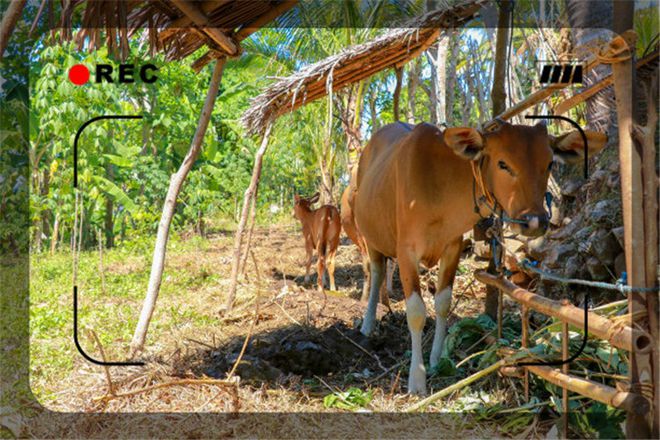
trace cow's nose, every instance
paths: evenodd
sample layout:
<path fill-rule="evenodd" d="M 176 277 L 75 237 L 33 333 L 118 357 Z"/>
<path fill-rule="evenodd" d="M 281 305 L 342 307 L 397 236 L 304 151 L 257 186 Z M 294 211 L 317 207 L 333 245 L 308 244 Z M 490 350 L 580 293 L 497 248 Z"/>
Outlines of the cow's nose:
<path fill-rule="evenodd" d="M 539 236 L 544 234 L 548 228 L 549 220 L 547 214 L 540 215 L 528 214 L 524 214 L 520 219 L 526 222 L 522 229 L 524 234 L 528 236 Z"/>

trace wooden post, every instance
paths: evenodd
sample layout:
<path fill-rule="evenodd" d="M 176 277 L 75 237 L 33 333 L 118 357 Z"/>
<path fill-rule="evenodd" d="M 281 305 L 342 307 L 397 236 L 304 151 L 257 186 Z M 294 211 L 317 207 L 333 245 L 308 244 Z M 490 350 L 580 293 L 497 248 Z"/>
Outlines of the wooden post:
<path fill-rule="evenodd" d="M 622 203 L 624 227 L 624 239 L 628 284 L 632 286 L 646 286 L 643 190 L 640 152 L 633 145 L 632 134 L 635 114 L 634 43 L 635 34 L 631 31 L 633 5 L 616 5 L 623 2 L 615 2 L 614 11 L 620 18 L 617 31 L 623 35 L 611 42 L 611 50 L 620 57 L 612 65 L 618 127 Z M 652 354 L 632 350 L 630 358 L 630 367 L 629 372 L 632 392 L 650 391 L 653 397 L 653 377 Z M 651 438 L 654 424 L 657 432 L 657 408 L 653 408 L 646 417 L 629 411 L 626 423 L 626 435 L 630 438 Z M 631 292 L 628 296 L 629 310 L 632 315 L 642 311 L 647 312 L 647 302 L 644 294 Z M 645 329 L 648 328 L 648 319 L 644 318 L 635 323 Z"/>
<path fill-rule="evenodd" d="M 522 334 L 521 338 L 522 340 L 521 345 L 523 349 L 528 349 L 529 329 L 529 307 L 525 305 L 521 305 L 522 325 Z M 523 377 L 524 389 L 524 395 L 526 403 L 530 402 L 529 401 L 529 372 L 525 368 Z"/>
<path fill-rule="evenodd" d="M 175 211 L 177 199 L 186 177 L 199 155 L 201 148 L 218 92 L 226 60 L 224 57 L 217 59 L 211 79 L 196 131 L 194 135 L 189 149 L 183 161 L 178 170 L 171 178 L 158 229 L 147 293 L 133 337 L 131 344 L 131 352 L 132 356 L 143 349 L 147 331 L 155 306 L 161 284 L 170 225 Z"/>
<path fill-rule="evenodd" d="M 256 151 L 251 181 L 244 195 L 243 205 L 239 222 L 236 233 L 234 247 L 234 253 L 229 291 L 224 311 L 228 312 L 232 309 L 237 287 L 237 283 L 241 260 L 241 251 L 245 229 L 252 199 L 257 190 L 262 170 L 263 157 L 267 149 L 272 126 L 272 122 L 267 125 L 263 136 L 261 145 L 257 152 Z"/>
<path fill-rule="evenodd" d="M 568 389 L 564 386 L 562 386 L 562 406 L 563 412 L 562 416 L 563 438 L 569 439 L 569 400 Z M 562 322 L 562 359 L 568 359 L 570 355 L 569 352 L 569 326 L 566 322 Z M 562 366 L 562 373 L 567 376 L 569 372 L 569 364 L 565 362 Z M 561 301 L 562 306 L 567 306 L 571 304 L 566 298 Z"/>

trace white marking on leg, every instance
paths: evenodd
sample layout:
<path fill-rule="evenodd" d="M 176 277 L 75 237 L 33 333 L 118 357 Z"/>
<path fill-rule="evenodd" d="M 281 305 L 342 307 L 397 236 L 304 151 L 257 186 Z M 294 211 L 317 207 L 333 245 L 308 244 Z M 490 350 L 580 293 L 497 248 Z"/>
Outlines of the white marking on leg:
<path fill-rule="evenodd" d="M 422 337 L 424 325 L 426 317 L 426 309 L 419 292 L 413 292 L 411 296 L 406 299 L 406 312 L 408 325 L 411 335 L 412 353 L 408 385 L 408 392 L 412 394 L 426 394 L 426 374 L 422 352 Z"/>
<path fill-rule="evenodd" d="M 378 265 L 371 262 L 370 267 L 371 271 L 370 278 L 371 283 L 367 309 L 363 321 L 361 328 L 361 333 L 368 337 L 372 333 L 375 325 L 377 305 L 378 306 L 380 285 L 382 284 L 382 265 Z"/>
<path fill-rule="evenodd" d="M 434 300 L 435 312 L 436 316 L 435 331 L 431 354 L 430 360 L 430 364 L 433 369 L 438 363 L 442 354 L 446 332 L 446 323 L 452 296 L 452 287 L 446 287 L 439 292 L 435 294 Z"/>

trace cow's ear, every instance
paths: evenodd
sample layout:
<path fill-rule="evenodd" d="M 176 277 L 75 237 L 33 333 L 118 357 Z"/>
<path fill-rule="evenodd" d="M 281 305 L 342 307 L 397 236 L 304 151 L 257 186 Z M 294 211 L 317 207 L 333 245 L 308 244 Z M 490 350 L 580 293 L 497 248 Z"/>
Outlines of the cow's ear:
<path fill-rule="evenodd" d="M 308 200 L 310 204 L 316 203 L 319 199 L 320 197 L 320 193 L 318 192 L 316 193 L 308 199 Z"/>
<path fill-rule="evenodd" d="M 444 132 L 444 142 L 459 156 L 468 160 L 475 160 L 480 158 L 485 144 L 484 139 L 480 132 L 474 128 L 462 127 L 456 127 L 454 128 L 447 128 Z"/>
<path fill-rule="evenodd" d="M 579 131 L 575 130 L 558 136 L 549 136 L 550 140 L 550 144 L 553 150 L 554 154 L 561 162 L 569 164 L 578 163 L 584 160 L 584 143 L 583 138 Z M 591 131 L 584 131 L 587 139 L 588 153 L 590 157 L 601 151 L 607 143 L 607 134 Z"/>

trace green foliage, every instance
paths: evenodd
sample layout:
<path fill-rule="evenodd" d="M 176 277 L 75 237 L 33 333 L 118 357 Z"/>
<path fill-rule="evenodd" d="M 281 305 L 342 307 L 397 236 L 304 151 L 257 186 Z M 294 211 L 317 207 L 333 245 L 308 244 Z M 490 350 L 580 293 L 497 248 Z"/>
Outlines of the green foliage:
<path fill-rule="evenodd" d="M 351 387 L 347 390 L 342 392 L 335 392 L 324 397 L 323 402 L 325 408 L 335 408 L 347 410 L 355 410 L 366 407 L 370 403 L 373 398 L 373 389 L 366 392 L 356 387 Z"/>

